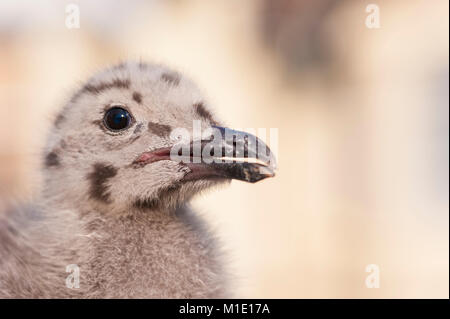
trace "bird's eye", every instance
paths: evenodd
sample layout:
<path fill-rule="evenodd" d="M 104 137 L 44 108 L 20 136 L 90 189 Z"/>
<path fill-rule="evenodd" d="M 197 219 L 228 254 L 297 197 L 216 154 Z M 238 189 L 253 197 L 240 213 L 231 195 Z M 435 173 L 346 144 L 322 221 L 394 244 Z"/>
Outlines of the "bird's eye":
<path fill-rule="evenodd" d="M 113 107 L 106 112 L 104 119 L 105 126 L 109 129 L 113 131 L 123 130 L 124 129 L 128 128 L 131 122 L 131 116 L 128 111 L 120 107 Z"/>

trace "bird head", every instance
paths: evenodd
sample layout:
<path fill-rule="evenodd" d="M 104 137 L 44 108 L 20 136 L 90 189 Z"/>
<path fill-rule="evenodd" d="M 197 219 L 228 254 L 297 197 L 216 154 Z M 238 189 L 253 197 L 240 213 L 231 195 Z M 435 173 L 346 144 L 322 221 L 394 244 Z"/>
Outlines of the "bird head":
<path fill-rule="evenodd" d="M 56 118 L 46 149 L 44 165 L 46 170 L 46 188 L 49 195 L 61 202 L 71 199 L 81 203 L 87 201 L 99 208 L 110 212 L 129 211 L 131 207 L 138 209 L 171 208 L 181 204 L 203 189 L 235 179 L 252 182 L 274 175 L 275 159 L 265 144 L 253 135 L 225 129 L 209 108 L 197 86 L 189 79 L 174 71 L 160 65 L 129 62 L 120 64 L 96 74 L 75 93 Z"/>

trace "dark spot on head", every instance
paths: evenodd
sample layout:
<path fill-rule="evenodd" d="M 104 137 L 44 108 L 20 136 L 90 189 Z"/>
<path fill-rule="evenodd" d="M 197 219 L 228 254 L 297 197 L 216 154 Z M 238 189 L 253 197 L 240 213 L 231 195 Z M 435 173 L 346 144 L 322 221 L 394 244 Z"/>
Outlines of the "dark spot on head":
<path fill-rule="evenodd" d="M 53 152 L 48 153 L 45 158 L 45 166 L 48 167 L 52 167 L 59 166 L 60 164 L 59 158 L 56 152 L 55 151 L 51 151 Z"/>
<path fill-rule="evenodd" d="M 161 124 L 153 122 L 149 122 L 148 124 L 148 128 L 150 132 L 156 135 L 161 137 L 169 135 L 172 129 L 171 128 L 169 125 Z"/>
<path fill-rule="evenodd" d="M 172 72 L 170 73 L 164 73 L 161 75 L 161 79 L 166 82 L 172 85 L 176 86 L 178 85 L 180 81 L 180 77 L 178 73 Z"/>
<path fill-rule="evenodd" d="M 204 119 L 205 119 L 211 123 L 212 124 L 217 124 L 217 123 L 213 118 L 211 113 L 207 110 L 202 102 L 200 102 L 193 105 L 196 113 L 201 117 Z"/>
<path fill-rule="evenodd" d="M 142 95 L 138 92 L 133 92 L 132 96 L 133 100 L 137 102 L 139 104 L 141 104 L 142 100 Z"/>
<path fill-rule="evenodd" d="M 84 87 L 80 89 L 71 97 L 70 102 L 74 103 L 75 102 L 77 101 L 79 97 L 83 94 L 84 90 Z"/>
<path fill-rule="evenodd" d="M 61 126 L 60 125 L 65 119 L 64 115 L 61 113 L 59 113 L 55 119 L 54 124 L 57 127 Z"/>
<path fill-rule="evenodd" d="M 107 183 L 110 178 L 114 177 L 117 173 L 117 169 L 111 165 L 104 164 L 100 163 L 96 163 L 93 167 L 93 171 L 88 174 L 87 178 L 90 182 L 90 194 L 89 192 L 90 197 L 99 200 L 103 202 L 110 203 L 110 193 L 108 192 L 108 188 Z"/>
<path fill-rule="evenodd" d="M 130 85 L 130 80 L 128 79 L 123 80 L 121 79 L 115 79 L 111 82 L 104 82 L 97 84 L 88 84 L 84 86 L 83 90 L 84 92 L 88 92 L 94 94 L 98 94 L 105 90 L 113 88 L 126 89 L 128 89 Z"/>
<path fill-rule="evenodd" d="M 81 96 L 85 93 L 96 94 L 98 94 L 105 90 L 113 88 L 124 89 L 128 89 L 130 86 L 130 80 L 128 79 L 123 80 L 119 79 L 115 79 L 111 82 L 104 82 L 96 84 L 87 84 L 73 95 L 70 101 L 73 103 L 74 102 Z"/>

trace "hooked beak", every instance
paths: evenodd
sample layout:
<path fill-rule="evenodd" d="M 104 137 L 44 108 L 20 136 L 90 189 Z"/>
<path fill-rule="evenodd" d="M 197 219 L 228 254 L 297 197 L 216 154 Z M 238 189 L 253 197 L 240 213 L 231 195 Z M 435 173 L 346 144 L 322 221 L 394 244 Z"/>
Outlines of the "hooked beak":
<path fill-rule="evenodd" d="M 252 134 L 223 127 L 213 126 L 208 133 L 208 137 L 193 141 L 189 143 L 178 143 L 168 148 L 164 148 L 141 154 L 133 163 L 144 165 L 161 160 L 170 160 L 179 162 L 188 167 L 191 171 L 182 179 L 185 181 L 192 181 L 204 179 L 235 179 L 253 183 L 269 177 L 275 176 L 276 160 L 269 147 L 261 140 Z"/>

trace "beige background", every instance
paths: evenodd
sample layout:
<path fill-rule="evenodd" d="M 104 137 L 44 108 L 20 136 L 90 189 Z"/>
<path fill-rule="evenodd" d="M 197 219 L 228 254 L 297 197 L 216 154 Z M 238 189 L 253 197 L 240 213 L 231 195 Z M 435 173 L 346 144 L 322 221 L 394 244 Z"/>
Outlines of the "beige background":
<path fill-rule="evenodd" d="M 39 190 L 39 153 L 52 117 L 78 83 L 100 68 L 127 58 L 162 62 L 182 70 L 195 79 L 207 93 L 219 116 L 234 128 L 278 128 L 278 175 L 255 185 L 234 181 L 230 187 L 208 193 L 196 199 L 194 204 L 220 234 L 229 253 L 229 262 L 239 280 L 235 293 L 238 297 L 303 298 L 325 297 L 362 298 L 449 297 L 448 96 L 448 1 L 379 1 L 381 29 L 368 29 L 365 25 L 366 1 L 237 1 L 72 1 L 80 6 L 81 29 L 68 29 L 65 25 L 65 7 L 68 1 L 23 1 L 1 0 L 0 8 L 0 199 L 25 198 Z M 366 268 L 370 263 L 380 266 L 381 286 L 378 290 L 365 288 Z"/>

